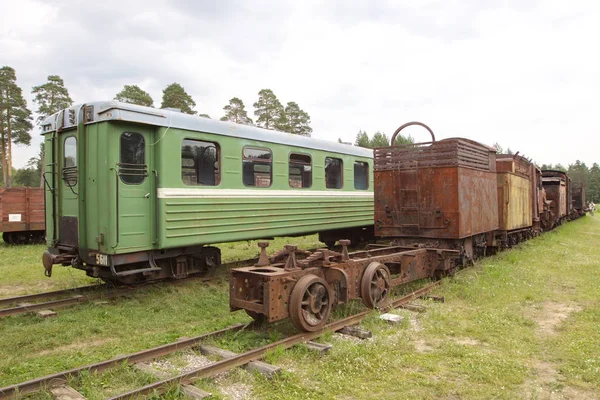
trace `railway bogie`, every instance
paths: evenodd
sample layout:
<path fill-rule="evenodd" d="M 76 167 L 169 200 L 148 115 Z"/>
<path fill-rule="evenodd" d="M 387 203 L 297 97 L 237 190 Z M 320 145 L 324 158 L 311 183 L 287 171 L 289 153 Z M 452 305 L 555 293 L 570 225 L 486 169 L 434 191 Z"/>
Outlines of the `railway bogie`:
<path fill-rule="evenodd" d="M 273 262 L 258 262 L 262 265 L 232 269 L 230 276 L 230 310 L 246 309 L 253 318 L 274 322 L 289 317 L 298 329 L 306 331 L 318 330 L 325 325 L 333 307 L 353 299 L 362 299 L 365 305 L 372 308 L 380 307 L 387 303 L 391 289 L 395 286 L 423 278 L 434 278 L 452 272 L 456 266 L 460 252 L 450 250 L 392 246 L 375 248 L 363 251 L 348 253 L 346 247 L 349 241 L 343 241 L 343 251 L 339 253 L 326 249 L 320 249 L 312 253 L 303 252 L 296 254 L 295 246 L 289 246 L 285 254 L 285 262 L 278 262 L 279 256 L 272 257 Z M 263 253 L 263 260 L 267 259 Z"/>

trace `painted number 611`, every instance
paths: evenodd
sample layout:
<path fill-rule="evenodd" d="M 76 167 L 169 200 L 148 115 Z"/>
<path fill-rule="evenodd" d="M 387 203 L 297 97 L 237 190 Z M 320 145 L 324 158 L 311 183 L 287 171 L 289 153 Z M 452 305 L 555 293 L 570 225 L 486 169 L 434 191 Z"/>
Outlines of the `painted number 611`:
<path fill-rule="evenodd" d="M 96 264 L 101 265 L 108 265 L 108 255 L 98 253 L 97 255 L 96 253 Z"/>

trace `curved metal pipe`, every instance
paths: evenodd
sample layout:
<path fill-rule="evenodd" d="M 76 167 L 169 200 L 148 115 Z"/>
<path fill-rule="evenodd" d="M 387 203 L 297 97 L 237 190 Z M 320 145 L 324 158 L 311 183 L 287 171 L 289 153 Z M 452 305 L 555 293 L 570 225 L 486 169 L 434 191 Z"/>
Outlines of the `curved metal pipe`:
<path fill-rule="evenodd" d="M 404 124 L 397 129 L 392 136 L 390 143 L 390 146 L 394 146 L 394 143 L 396 138 L 400 131 L 409 126 L 416 125 L 422 126 L 423 127 L 428 130 L 431 135 L 432 139 L 432 142 L 435 142 L 435 136 L 432 130 L 425 124 L 420 122 L 414 121 L 412 121 Z"/>

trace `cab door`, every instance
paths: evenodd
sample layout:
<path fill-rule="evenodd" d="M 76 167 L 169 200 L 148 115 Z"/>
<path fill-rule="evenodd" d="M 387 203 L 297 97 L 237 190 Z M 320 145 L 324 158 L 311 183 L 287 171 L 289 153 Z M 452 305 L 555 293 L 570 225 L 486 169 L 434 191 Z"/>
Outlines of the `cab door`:
<path fill-rule="evenodd" d="M 152 131 L 139 126 L 131 127 L 121 131 L 119 139 L 119 158 L 116 164 L 117 178 L 117 244 L 116 253 L 145 250 L 152 247 L 154 235 L 154 226 L 155 178 L 152 171 L 153 159 L 151 145 L 153 136 Z"/>
<path fill-rule="evenodd" d="M 58 243 L 63 246 L 74 247 L 78 247 L 79 243 L 78 228 L 79 224 L 78 217 L 78 202 L 79 182 L 78 159 L 78 142 L 77 133 L 74 129 L 59 136 L 59 153 L 61 156 L 57 157 L 58 165 L 58 170 L 60 174 L 58 181 L 57 187 L 59 198 L 57 211 L 59 216 L 58 227 Z"/>

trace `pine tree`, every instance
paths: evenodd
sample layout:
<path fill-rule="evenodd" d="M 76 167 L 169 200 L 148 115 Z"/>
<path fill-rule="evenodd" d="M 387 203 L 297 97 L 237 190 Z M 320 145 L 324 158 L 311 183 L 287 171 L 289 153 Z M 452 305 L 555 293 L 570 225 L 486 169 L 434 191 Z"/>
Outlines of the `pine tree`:
<path fill-rule="evenodd" d="M 600 199 L 600 167 L 597 162 L 593 164 L 589 171 L 590 174 L 589 179 L 589 186 L 586 193 L 587 201 L 591 201 L 598 202 Z"/>
<path fill-rule="evenodd" d="M 575 186 L 580 187 L 587 188 L 589 184 L 589 175 L 590 173 L 588 168 L 584 162 L 583 164 L 580 160 L 576 160 L 576 164 L 569 165 L 567 172 L 572 181 Z"/>
<path fill-rule="evenodd" d="M 255 109 L 254 114 L 258 117 L 256 121 L 256 125 L 267 129 L 274 129 L 276 121 L 281 120 L 281 115 L 284 111 L 283 107 L 271 89 L 263 89 L 258 92 L 259 98 L 253 105 Z"/>
<path fill-rule="evenodd" d="M 311 137 L 312 128 L 309 126 L 310 122 L 310 116 L 304 111 L 300 109 L 297 103 L 293 102 L 288 102 L 283 112 L 277 121 L 276 128 L 283 131 L 304 136 Z"/>
<path fill-rule="evenodd" d="M 5 65 L 0 70 L 0 146 L 2 162 L 3 180 L 6 187 L 11 187 L 12 181 L 12 143 L 29 145 L 31 140 L 32 119 L 31 112 L 27 107 L 27 103 L 23 96 L 22 91 L 16 84 L 16 74 L 14 69 Z"/>
<path fill-rule="evenodd" d="M 223 107 L 223 109 L 226 113 L 221 119 L 221 121 L 229 121 L 240 124 L 246 124 L 250 125 L 253 123 L 252 119 L 248 117 L 247 112 L 245 109 L 245 106 L 242 100 L 236 97 L 230 99 L 229 104 Z"/>
<path fill-rule="evenodd" d="M 127 103 L 150 107 L 153 107 L 153 100 L 150 94 L 140 88 L 136 85 L 124 85 L 123 89 L 115 96 L 115 100 Z"/>
<path fill-rule="evenodd" d="M 49 116 L 63 109 L 71 106 L 73 102 L 69 95 L 67 88 L 64 85 L 64 80 L 57 75 L 49 75 L 46 83 L 32 88 L 32 92 L 35 96 L 33 101 L 38 105 L 37 115 L 38 114 L 37 122 L 39 123 Z"/>
<path fill-rule="evenodd" d="M 359 130 L 356 137 L 354 145 L 356 146 L 368 148 L 370 147 L 370 140 L 367 133 L 363 130 Z M 341 139 L 340 142 L 341 144 Z"/>
<path fill-rule="evenodd" d="M 367 133 L 362 130 L 358 132 L 354 145 L 357 146 L 369 148 L 386 147 L 390 145 L 390 140 L 384 132 L 377 131 L 370 140 Z M 394 145 L 410 144 L 414 143 L 414 139 L 410 136 L 404 136 L 400 134 L 396 138 Z"/>
<path fill-rule="evenodd" d="M 32 92 L 35 96 L 33 101 L 38 104 L 38 115 L 37 122 L 39 123 L 49 116 L 63 109 L 71 106 L 73 102 L 69 95 L 68 90 L 64 85 L 64 80 L 57 75 L 49 75 L 46 83 L 32 88 Z M 42 151 L 40 159 L 40 187 L 43 187 L 43 176 L 45 168 L 44 156 Z"/>
<path fill-rule="evenodd" d="M 161 108 L 176 108 L 180 110 L 185 113 L 194 115 L 197 112 L 192 109 L 197 105 L 192 98 L 179 83 L 172 83 L 163 90 L 163 96 L 162 101 Z"/>

